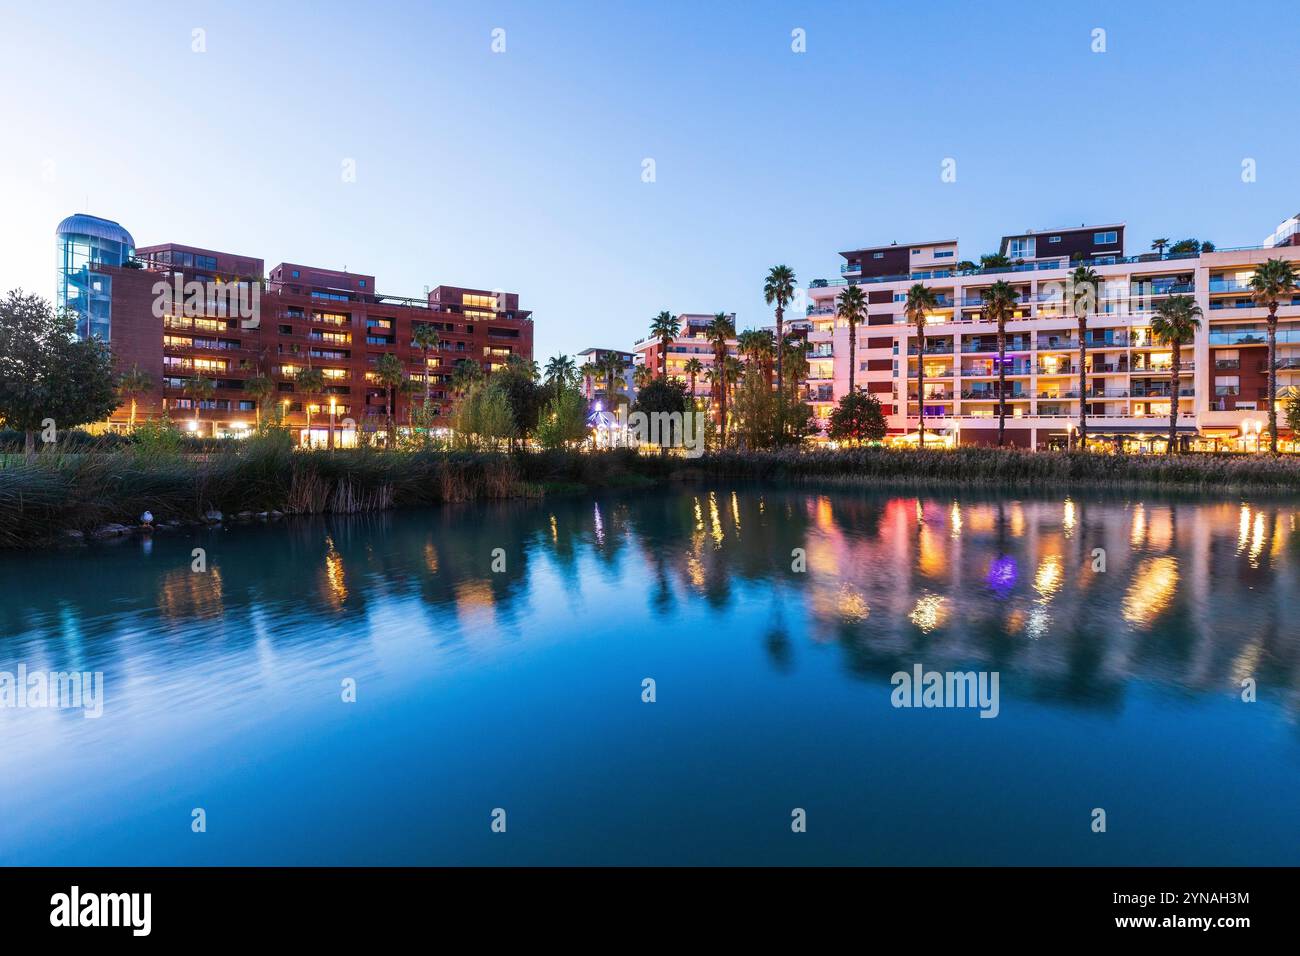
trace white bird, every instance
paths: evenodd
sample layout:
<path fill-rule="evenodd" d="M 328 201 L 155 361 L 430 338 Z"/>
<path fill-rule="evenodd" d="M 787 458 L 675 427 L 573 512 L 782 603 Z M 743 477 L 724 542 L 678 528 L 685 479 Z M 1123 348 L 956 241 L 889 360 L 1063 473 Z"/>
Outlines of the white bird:
<path fill-rule="evenodd" d="M 146 510 L 143 514 L 140 519 L 142 524 L 153 524 L 154 518 L 151 511 Z"/>

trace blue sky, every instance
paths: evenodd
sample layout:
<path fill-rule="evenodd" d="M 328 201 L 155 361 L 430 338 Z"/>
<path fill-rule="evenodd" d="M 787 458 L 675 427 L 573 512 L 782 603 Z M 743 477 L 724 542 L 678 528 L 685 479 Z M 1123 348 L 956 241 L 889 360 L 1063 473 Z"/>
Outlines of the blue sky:
<path fill-rule="evenodd" d="M 767 267 L 784 261 L 806 280 L 838 275 L 838 250 L 876 243 L 957 237 L 966 258 L 993 250 L 1005 231 L 1127 221 L 1130 254 L 1159 236 L 1210 238 L 1222 246 L 1255 244 L 1300 207 L 1292 68 L 1300 45 L 1295 4 L 1000 3 L 479 3 L 3 3 L 0 74 L 7 147 L 0 156 L 0 290 L 16 286 L 53 294 L 53 226 L 74 210 L 119 219 L 141 244 L 170 241 L 375 274 L 380 291 L 417 296 L 436 283 L 512 289 L 535 314 L 538 358 L 591 346 L 628 347 L 658 311 L 736 311 L 741 328 L 771 322 L 760 288 Z M 956 160 L 956 183 L 939 178 L 944 158 Z M 490 51 L 494 28 L 505 29 L 505 53 Z M 806 53 L 790 49 L 795 28 L 806 30 Z M 1095 28 L 1105 29 L 1106 53 L 1091 52 Z M 192 52 L 194 28 L 205 30 L 206 53 Z M 1256 182 L 1241 181 L 1246 158 L 1256 161 Z M 645 158 L 655 160 L 655 182 L 641 181 Z M 342 181 L 346 159 L 355 160 L 356 182 Z"/>

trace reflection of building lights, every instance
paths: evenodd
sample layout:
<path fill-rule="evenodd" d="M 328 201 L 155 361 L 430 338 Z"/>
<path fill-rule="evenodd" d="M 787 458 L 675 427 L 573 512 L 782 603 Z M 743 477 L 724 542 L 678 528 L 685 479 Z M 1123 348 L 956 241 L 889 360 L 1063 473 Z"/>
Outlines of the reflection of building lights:
<path fill-rule="evenodd" d="M 1176 560 L 1169 556 L 1150 558 L 1141 563 L 1123 600 L 1121 611 L 1123 619 L 1130 624 L 1141 627 L 1150 626 L 1154 621 L 1171 603 L 1178 584 L 1178 573 Z"/>
<path fill-rule="evenodd" d="M 850 621 L 863 621 L 869 616 L 870 611 L 868 603 L 860 593 L 844 583 L 840 588 L 837 604 L 838 612 L 843 619 Z"/>
<path fill-rule="evenodd" d="M 1072 500 L 1067 498 L 1064 503 L 1063 516 L 1063 526 L 1067 536 L 1074 530 L 1076 518 L 1076 508 L 1075 504 Z"/>
<path fill-rule="evenodd" d="M 942 626 L 946 618 L 945 600 L 941 595 L 928 594 L 919 598 L 913 610 L 909 615 L 909 620 L 923 632 L 927 634 Z"/>
<path fill-rule="evenodd" d="M 960 536 L 962 529 L 962 520 L 960 507 L 958 503 L 954 500 L 951 511 L 951 535 L 955 538 Z"/>
<path fill-rule="evenodd" d="M 1005 593 L 1014 587 L 1018 578 L 1018 566 L 1013 556 L 1004 556 L 993 560 L 990 564 L 986 579 L 989 586 L 1000 593 Z"/>
<path fill-rule="evenodd" d="M 1045 558 L 1036 572 L 1034 588 L 1044 600 L 1048 600 L 1060 589 L 1062 577 L 1062 569 L 1060 559 L 1056 554 Z"/>

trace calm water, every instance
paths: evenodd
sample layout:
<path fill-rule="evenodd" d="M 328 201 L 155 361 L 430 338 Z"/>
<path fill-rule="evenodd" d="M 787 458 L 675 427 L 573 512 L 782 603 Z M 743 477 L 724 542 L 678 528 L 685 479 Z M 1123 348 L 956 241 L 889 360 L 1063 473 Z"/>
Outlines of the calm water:
<path fill-rule="evenodd" d="M 1004 500 L 717 487 L 621 497 L 492 505 L 187 533 L 41 555 L 0 555 L 0 671 L 102 670 L 106 696 L 99 720 L 73 710 L 0 709 L 0 864 L 470 863 L 1021 863 L 1300 864 L 1300 529 L 1295 508 L 1274 503 L 1101 499 Z M 1000 715 L 982 720 L 974 709 L 895 709 L 890 675 L 919 663 L 927 669 L 998 671 Z M 206 548 L 208 572 L 191 572 L 193 547 Z M 794 807 L 807 810 L 807 833 L 790 832 Z M 190 832 L 194 807 L 207 811 L 207 833 Z M 1090 832 L 1094 807 L 1106 809 L 1107 833 Z M 1241 680 L 1257 680 L 1258 701 L 1241 702 Z M 491 812 L 506 809 L 507 833 L 491 833 Z M 791 571 L 793 548 L 806 549 L 807 573 Z M 644 677 L 656 680 L 656 703 L 641 702 Z M 340 700 L 346 678 L 357 681 L 356 703 Z M 1106 572 L 1092 571 L 1093 549 L 1105 548 Z M 504 549 L 506 571 L 492 573 L 494 548 Z"/>

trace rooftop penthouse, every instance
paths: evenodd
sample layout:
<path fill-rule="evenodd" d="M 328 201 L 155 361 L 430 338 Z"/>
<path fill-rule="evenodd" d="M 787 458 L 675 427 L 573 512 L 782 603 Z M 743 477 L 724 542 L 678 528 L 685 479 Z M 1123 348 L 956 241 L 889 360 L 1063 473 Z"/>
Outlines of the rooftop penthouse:
<path fill-rule="evenodd" d="M 1265 312 L 1251 297 L 1249 282 L 1257 265 L 1272 257 L 1300 263 L 1300 245 L 1277 245 L 1125 255 L 1124 223 L 1010 233 L 1001 238 L 998 255 L 981 266 L 960 259 L 956 241 L 870 247 L 840 254 L 847 268 L 863 271 L 835 280 L 814 279 L 808 290 L 810 373 L 805 396 L 824 425 L 835 403 L 848 392 L 848 327 L 835 313 L 839 286 L 867 284 L 867 315 L 856 332 L 854 386 L 878 395 L 894 436 L 915 435 L 922 400 L 928 425 L 953 443 L 986 443 L 995 439 L 998 402 L 1007 403 L 1007 435 L 1012 444 L 1041 448 L 1065 442 L 1084 402 L 1093 434 L 1116 439 L 1160 433 L 1177 401 L 1178 422 L 1189 441 L 1230 448 L 1256 443 L 1268 411 Z M 1173 295 L 1192 295 L 1203 314 L 1194 342 L 1182 348 L 1182 372 L 1176 391 L 1171 384 L 1171 347 L 1152 334 L 1151 321 L 1158 304 Z M 1279 306 L 1278 395 L 1300 388 L 1300 292 Z M 1006 392 L 998 395 L 997 326 L 985 320 L 981 292 L 1002 279 L 1017 291 L 1016 309 L 1007 325 Z M 1092 267 L 1099 278 L 1095 309 L 1089 316 L 1082 351 L 1067 291 L 1071 272 L 1080 265 Z M 935 304 L 926 317 L 926 341 L 923 350 L 905 311 L 908 288 L 919 283 L 935 292 Z M 889 262 L 902 262 L 904 256 L 921 266 L 905 271 L 884 271 Z M 1284 224 L 1275 235 L 1296 236 Z M 869 274 L 872 260 L 881 264 L 879 274 Z"/>

